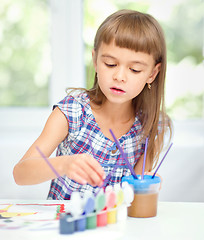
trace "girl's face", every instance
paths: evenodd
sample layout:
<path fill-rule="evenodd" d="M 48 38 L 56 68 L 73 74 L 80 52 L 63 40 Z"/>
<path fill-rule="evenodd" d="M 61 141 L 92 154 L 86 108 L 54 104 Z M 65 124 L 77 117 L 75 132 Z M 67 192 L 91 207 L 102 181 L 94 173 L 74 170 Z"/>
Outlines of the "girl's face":
<path fill-rule="evenodd" d="M 146 83 L 152 83 L 154 80 L 160 69 L 160 64 L 155 65 L 154 61 L 153 56 L 142 52 L 137 52 L 124 48 L 117 47 L 113 41 L 109 44 L 102 43 L 97 53 L 93 50 L 92 54 L 94 66 L 97 73 L 98 83 L 103 93 L 109 101 L 113 103 L 117 103 L 132 102 L 132 99 L 136 97 L 143 89 Z"/>

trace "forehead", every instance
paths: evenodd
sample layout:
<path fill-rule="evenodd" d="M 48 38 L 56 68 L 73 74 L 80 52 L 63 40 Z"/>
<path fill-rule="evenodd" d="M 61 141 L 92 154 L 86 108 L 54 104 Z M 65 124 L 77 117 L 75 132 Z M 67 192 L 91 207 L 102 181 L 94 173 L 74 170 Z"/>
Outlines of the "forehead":
<path fill-rule="evenodd" d="M 142 52 L 137 52 L 133 50 L 116 46 L 114 41 L 113 41 L 109 44 L 107 44 L 103 42 L 101 44 L 98 51 L 98 57 L 101 58 L 113 60 L 118 61 L 127 61 L 133 63 L 145 63 L 149 65 L 149 64 L 153 64 L 154 62 L 153 56 L 150 54 Z"/>

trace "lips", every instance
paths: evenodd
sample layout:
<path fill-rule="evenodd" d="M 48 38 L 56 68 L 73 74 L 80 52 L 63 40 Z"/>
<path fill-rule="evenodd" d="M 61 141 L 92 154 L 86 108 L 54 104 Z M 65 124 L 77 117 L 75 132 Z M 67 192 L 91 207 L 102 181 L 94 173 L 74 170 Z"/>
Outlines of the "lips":
<path fill-rule="evenodd" d="M 116 87 L 113 87 L 109 89 L 114 93 L 120 94 L 125 93 L 125 91 L 121 89 Z"/>

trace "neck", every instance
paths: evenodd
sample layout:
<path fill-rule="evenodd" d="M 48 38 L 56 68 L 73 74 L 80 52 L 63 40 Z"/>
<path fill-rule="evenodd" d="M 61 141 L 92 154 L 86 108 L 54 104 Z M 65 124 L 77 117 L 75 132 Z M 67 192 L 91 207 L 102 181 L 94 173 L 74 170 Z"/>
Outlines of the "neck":
<path fill-rule="evenodd" d="M 114 104 L 107 101 L 100 106 L 94 105 L 92 102 L 91 106 L 95 119 L 101 130 L 105 136 L 113 141 L 113 139 L 108 129 L 112 129 L 117 138 L 121 137 L 124 134 L 128 132 L 132 125 L 134 121 L 135 117 L 134 111 L 132 107 L 132 103 L 131 102 L 123 104 Z"/>
<path fill-rule="evenodd" d="M 122 104 L 113 104 L 107 101 L 101 106 L 103 114 L 103 115 L 107 116 L 107 117 L 110 121 L 114 123 L 115 122 L 120 122 L 124 123 L 130 121 L 130 119 L 134 118 L 135 116 L 134 111 L 132 107 L 132 103 L 131 102 Z"/>

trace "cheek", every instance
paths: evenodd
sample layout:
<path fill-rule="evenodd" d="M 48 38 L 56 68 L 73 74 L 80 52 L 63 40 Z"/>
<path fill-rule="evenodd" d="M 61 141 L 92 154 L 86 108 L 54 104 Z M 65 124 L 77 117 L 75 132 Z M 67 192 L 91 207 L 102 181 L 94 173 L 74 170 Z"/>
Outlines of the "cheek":
<path fill-rule="evenodd" d="M 102 66 L 98 66 L 97 69 L 98 70 L 97 73 L 98 81 L 106 82 L 109 78 L 110 80 L 110 76 L 106 68 Z"/>
<path fill-rule="evenodd" d="M 144 79 L 134 79 L 132 82 L 132 84 L 130 84 L 129 90 L 132 96 L 135 97 L 140 94 L 141 90 L 142 91 L 146 84 L 146 80 L 145 82 Z"/>

